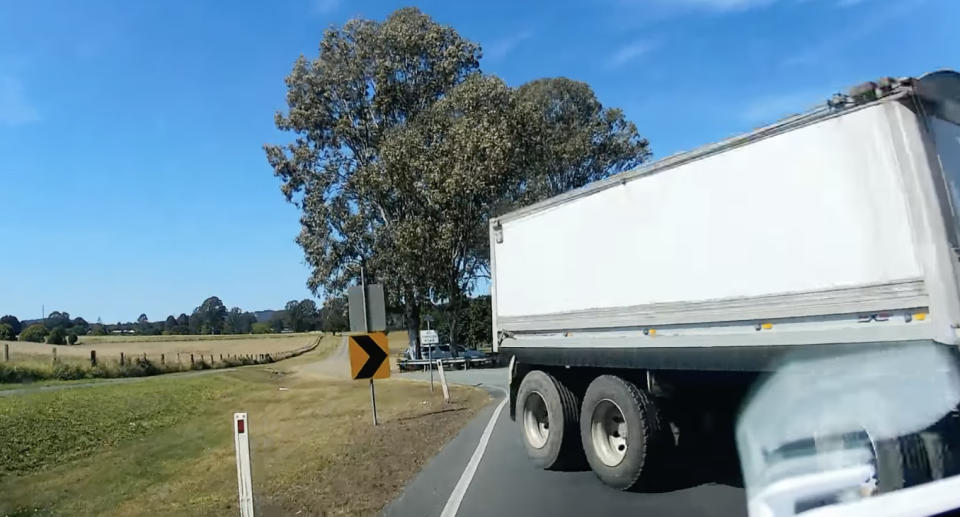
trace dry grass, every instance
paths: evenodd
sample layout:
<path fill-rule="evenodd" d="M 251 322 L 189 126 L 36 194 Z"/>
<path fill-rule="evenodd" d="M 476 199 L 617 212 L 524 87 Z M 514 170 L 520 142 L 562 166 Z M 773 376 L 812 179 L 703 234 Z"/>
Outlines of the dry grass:
<path fill-rule="evenodd" d="M 90 351 L 96 349 L 98 360 L 118 359 L 121 352 L 125 353 L 127 357 L 147 355 L 151 360 L 158 360 L 161 353 L 166 355 L 167 359 L 175 358 L 177 353 L 203 355 L 208 356 L 212 354 L 218 358 L 220 354 L 272 354 L 293 350 L 313 343 L 319 335 L 315 333 L 293 334 L 222 336 L 139 336 L 116 336 L 82 336 L 80 344 L 69 346 L 58 346 L 27 342 L 0 342 L 0 344 L 10 344 L 11 362 L 42 360 L 49 361 L 54 347 L 60 359 L 89 359 Z"/>
<path fill-rule="evenodd" d="M 376 382 L 380 427 L 371 426 L 368 388 L 365 382 L 333 381 L 297 372 L 301 364 L 316 360 L 338 344 L 341 338 L 329 337 L 313 352 L 283 363 L 191 379 L 189 384 L 159 377 L 142 382 L 181 386 L 188 394 L 202 388 L 216 395 L 208 400 L 197 397 L 191 419 L 152 430 L 148 436 L 98 448 L 90 454 L 63 464 L 18 476 L 0 477 L 0 514 L 19 512 L 46 515 L 235 515 L 237 489 L 231 425 L 234 410 L 249 413 L 257 515 L 373 515 L 397 495 L 404 484 L 490 399 L 484 391 L 454 385 L 452 404 L 446 405 L 422 383 L 391 379 Z M 99 408 L 97 397 L 109 396 L 111 388 L 87 388 L 72 397 L 89 397 L 88 407 Z M 56 397 L 53 393 L 32 396 Z"/>

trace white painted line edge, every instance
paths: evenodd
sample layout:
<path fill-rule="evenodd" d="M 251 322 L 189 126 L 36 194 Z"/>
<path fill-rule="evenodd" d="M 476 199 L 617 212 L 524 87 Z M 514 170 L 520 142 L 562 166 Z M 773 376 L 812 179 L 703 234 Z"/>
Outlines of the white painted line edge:
<path fill-rule="evenodd" d="M 457 512 L 481 460 L 493 430 L 501 412 L 509 399 L 505 396 L 493 413 L 489 421 L 482 434 L 478 444 L 473 454 L 450 495 L 441 513 L 441 517 L 455 517 Z"/>

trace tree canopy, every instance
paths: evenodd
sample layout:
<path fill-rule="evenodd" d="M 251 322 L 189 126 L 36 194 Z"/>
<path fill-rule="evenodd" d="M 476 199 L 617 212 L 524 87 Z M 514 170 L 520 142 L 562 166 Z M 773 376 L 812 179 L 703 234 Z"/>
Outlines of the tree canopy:
<path fill-rule="evenodd" d="M 419 311 L 423 303 L 443 301 L 452 313 L 460 312 L 478 280 L 488 274 L 487 221 L 502 211 L 539 200 L 635 166 L 650 157 L 649 146 L 620 110 L 604 108 L 588 85 L 563 78 L 538 80 L 514 89 L 495 76 L 480 73 L 480 46 L 461 37 L 453 28 L 438 24 L 414 7 L 396 11 L 383 22 L 355 19 L 324 32 L 318 56 L 310 61 L 301 56 L 286 79 L 288 111 L 276 114 L 277 127 L 296 136 L 288 145 L 265 145 L 266 154 L 286 198 L 302 209 L 301 231 L 297 239 L 313 272 L 306 283 L 314 292 L 334 298 L 359 277 L 361 265 L 370 280 L 385 283 L 390 305 L 402 307 L 412 344 L 418 345 Z M 455 316 L 451 323 L 452 340 L 458 335 Z"/>
<path fill-rule="evenodd" d="M 222 301 L 217 296 L 211 296 L 203 301 L 201 305 L 194 310 L 193 315 L 190 319 L 190 324 L 191 328 L 196 327 L 196 331 L 190 333 L 214 334 L 218 334 L 222 332 L 227 310 Z"/>
<path fill-rule="evenodd" d="M 20 334 L 22 327 L 20 320 L 16 317 L 12 315 L 5 315 L 0 318 L 0 324 L 5 324 L 9 325 L 14 336 Z"/>

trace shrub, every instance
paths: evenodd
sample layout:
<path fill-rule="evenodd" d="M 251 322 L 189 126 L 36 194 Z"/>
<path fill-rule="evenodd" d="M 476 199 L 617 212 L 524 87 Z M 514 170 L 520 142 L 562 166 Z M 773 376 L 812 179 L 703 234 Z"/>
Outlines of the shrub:
<path fill-rule="evenodd" d="M 21 341 L 25 341 L 42 343 L 47 335 L 48 333 L 46 328 L 40 323 L 31 325 L 22 331 L 19 338 Z"/>
<path fill-rule="evenodd" d="M 57 362 L 53 368 L 53 377 L 60 380 L 74 380 L 87 378 L 91 376 L 89 368 L 81 365 L 69 363 L 65 363 Z"/>
<path fill-rule="evenodd" d="M 77 343 L 78 339 L 78 335 L 74 333 L 70 333 L 67 337 L 67 342 L 69 345 L 73 345 Z"/>
<path fill-rule="evenodd" d="M 11 325 L 4 323 L 0 323 L 0 340 L 4 340 L 11 341 L 15 339 L 15 335 L 13 331 L 13 327 Z"/>
<path fill-rule="evenodd" d="M 46 343 L 56 345 L 64 345 L 66 342 L 66 332 L 63 327 L 59 326 L 53 329 L 47 337 Z"/>

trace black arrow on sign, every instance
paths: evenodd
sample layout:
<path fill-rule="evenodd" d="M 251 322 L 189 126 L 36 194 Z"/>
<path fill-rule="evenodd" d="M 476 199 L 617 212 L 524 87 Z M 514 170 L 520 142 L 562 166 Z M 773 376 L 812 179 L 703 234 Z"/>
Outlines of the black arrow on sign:
<path fill-rule="evenodd" d="M 387 357 L 387 355 L 371 337 L 364 335 L 354 336 L 351 338 L 366 352 L 369 357 L 354 378 L 357 379 L 371 378 L 376 372 Z"/>

